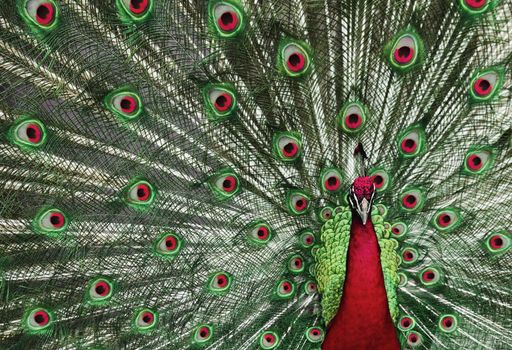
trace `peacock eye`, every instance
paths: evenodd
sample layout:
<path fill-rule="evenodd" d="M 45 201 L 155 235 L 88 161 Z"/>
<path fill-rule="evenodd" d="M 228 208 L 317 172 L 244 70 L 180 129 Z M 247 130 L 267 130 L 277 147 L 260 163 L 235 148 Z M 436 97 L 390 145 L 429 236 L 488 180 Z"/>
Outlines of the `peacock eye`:
<path fill-rule="evenodd" d="M 26 146 L 30 148 L 35 148 L 43 145 L 46 139 L 46 130 L 43 124 L 39 121 L 35 119 L 22 119 L 22 121 L 15 124 L 11 129 L 12 141 L 19 146 L 23 147 Z"/>
<path fill-rule="evenodd" d="M 390 177 L 387 171 L 382 168 L 376 168 L 371 171 L 369 176 L 372 178 L 374 184 L 377 191 L 378 192 L 382 192 L 386 190 L 389 186 L 390 182 Z"/>
<path fill-rule="evenodd" d="M 193 339 L 194 343 L 201 345 L 207 342 L 212 338 L 213 334 L 213 327 L 209 325 L 203 324 L 198 326 L 197 326 L 194 332 Z"/>
<path fill-rule="evenodd" d="M 310 67 L 310 61 L 309 46 L 304 43 L 285 39 L 280 45 L 279 69 L 285 74 L 291 77 L 297 77 L 302 76 L 308 72 Z"/>
<path fill-rule="evenodd" d="M 68 220 L 65 214 L 61 210 L 54 208 L 50 209 L 44 210 L 36 216 L 34 223 L 34 229 L 39 232 L 51 235 L 60 233 L 66 230 L 68 224 Z"/>
<path fill-rule="evenodd" d="M 482 174 L 492 166 L 494 159 L 494 155 L 491 149 L 470 150 L 467 154 L 465 158 L 464 165 L 464 171 L 469 174 Z"/>
<path fill-rule="evenodd" d="M 104 101 L 106 108 L 110 110 L 113 114 L 121 120 L 126 122 L 133 121 L 141 116 L 143 109 L 142 100 L 140 96 L 134 92 L 123 89 L 118 89 L 113 91 L 106 96 Z"/>
<path fill-rule="evenodd" d="M 435 228 L 441 232 L 447 232 L 451 231 L 457 227 L 461 222 L 461 216 L 458 210 L 450 208 L 446 208 L 448 209 L 438 210 L 433 218 L 433 224 Z"/>
<path fill-rule="evenodd" d="M 156 242 L 154 249 L 155 253 L 160 256 L 165 258 L 172 259 L 176 257 L 180 251 L 182 247 L 182 240 L 177 234 L 173 233 L 166 233 L 160 237 Z"/>
<path fill-rule="evenodd" d="M 415 39 L 412 35 L 405 35 L 398 39 L 395 45 L 393 52 L 393 56 L 394 62 L 402 66 L 407 65 L 414 61 L 417 54 Z"/>
<path fill-rule="evenodd" d="M 274 153 L 279 160 L 286 162 L 292 162 L 298 159 L 302 152 L 302 145 L 301 138 L 299 134 L 294 132 L 282 132 L 276 133 L 273 137 L 273 147 Z"/>
<path fill-rule="evenodd" d="M 384 218 L 387 216 L 388 212 L 388 208 L 384 205 L 379 203 L 380 204 L 376 204 L 376 209 L 377 207 L 378 214 Z M 385 227 L 388 231 L 390 228 L 389 223 L 387 227 Z"/>
<path fill-rule="evenodd" d="M 158 314 L 154 311 L 150 309 L 144 309 L 137 312 L 134 321 L 134 326 L 135 330 L 141 333 L 149 332 L 156 327 L 158 320 Z"/>
<path fill-rule="evenodd" d="M 278 283 L 278 284 L 276 288 L 276 293 L 279 298 L 286 299 L 290 298 L 294 295 L 295 291 L 295 284 L 290 280 L 283 280 Z"/>
<path fill-rule="evenodd" d="M 503 72 L 501 68 L 492 68 L 479 72 L 475 73 L 471 81 L 470 95 L 471 99 L 475 102 L 483 102 L 488 101 L 495 97 L 499 92 L 503 83 Z"/>
<path fill-rule="evenodd" d="M 59 9 L 56 3 L 52 0 L 25 0 L 25 17 L 29 19 L 36 25 L 40 28 L 45 29 L 53 28 L 51 26 L 57 22 L 57 17 L 59 14 Z"/>
<path fill-rule="evenodd" d="M 252 242 L 259 245 L 263 245 L 267 244 L 272 237 L 272 230 L 268 224 L 269 223 L 259 220 L 249 225 L 249 230 L 248 239 Z"/>
<path fill-rule="evenodd" d="M 240 192 L 240 182 L 238 177 L 230 168 L 226 168 L 220 170 L 209 178 L 208 184 L 215 197 L 219 200 L 225 200 L 230 198 Z"/>
<path fill-rule="evenodd" d="M 306 294 L 311 295 L 315 294 L 317 291 L 317 286 L 315 282 L 311 281 L 307 281 L 304 286 L 304 291 L 305 289 Z"/>
<path fill-rule="evenodd" d="M 366 122 L 367 116 L 366 108 L 361 103 L 357 102 L 353 102 L 346 104 L 342 107 L 341 111 L 338 115 L 337 120 L 338 126 L 345 132 L 350 134 L 354 134 L 362 130 Z"/>
<path fill-rule="evenodd" d="M 458 325 L 458 321 L 456 317 L 453 315 L 448 314 L 444 315 L 441 315 L 438 324 L 440 330 L 447 333 L 451 333 L 455 331 L 456 330 Z"/>
<path fill-rule="evenodd" d="M 276 348 L 279 344 L 280 339 L 276 332 L 269 331 L 265 331 L 261 334 L 260 339 L 260 344 L 261 348 L 266 350 L 268 349 L 272 349 Z"/>
<path fill-rule="evenodd" d="M 208 285 L 210 292 L 219 294 L 223 294 L 228 292 L 231 286 L 232 282 L 232 276 L 226 272 L 218 272 L 210 276 Z"/>
<path fill-rule="evenodd" d="M 88 298 L 89 303 L 94 304 L 103 304 L 107 302 L 111 299 L 113 292 L 113 283 L 108 279 L 103 277 L 99 277 L 90 281 L 88 285 L 87 300 Z"/>
<path fill-rule="evenodd" d="M 422 128 L 418 127 L 410 127 L 403 132 L 398 139 L 398 146 L 401 156 L 405 158 L 414 157 L 418 155 L 424 151 L 425 147 L 425 134 Z"/>
<path fill-rule="evenodd" d="M 416 323 L 415 319 L 409 316 L 402 316 L 398 322 L 398 328 L 403 331 L 407 331 L 413 329 Z"/>
<path fill-rule="evenodd" d="M 122 0 L 122 4 L 124 7 L 125 11 L 129 12 L 131 14 L 136 17 L 142 17 L 148 12 L 152 5 L 152 0 Z"/>
<path fill-rule="evenodd" d="M 402 272 L 400 272 L 398 273 L 399 281 L 398 285 L 399 287 L 403 287 L 407 284 L 408 280 L 407 276 Z"/>
<path fill-rule="evenodd" d="M 399 71 L 404 72 L 409 71 L 418 64 L 419 64 L 423 55 L 423 44 L 421 39 L 413 30 L 407 30 L 400 33 L 385 46 L 385 54 L 392 68 Z"/>
<path fill-rule="evenodd" d="M 322 208 L 321 209 L 318 214 L 319 220 L 322 222 L 326 222 L 332 218 L 334 214 L 334 208 L 330 206 L 326 206 Z"/>
<path fill-rule="evenodd" d="M 407 334 L 406 338 L 407 340 L 407 344 L 412 347 L 416 347 L 421 345 L 422 343 L 422 335 L 415 331 L 411 331 Z"/>
<path fill-rule="evenodd" d="M 306 336 L 307 340 L 313 343 L 318 343 L 323 341 L 324 336 L 324 332 L 322 328 L 318 327 L 314 326 L 316 327 L 309 327 L 306 331 Z"/>
<path fill-rule="evenodd" d="M 148 182 L 144 180 L 139 180 L 135 179 L 131 181 L 131 184 L 127 188 L 127 194 L 125 199 L 128 204 L 136 208 L 142 209 L 147 207 L 153 202 L 155 195 L 155 191 L 153 186 Z"/>
<path fill-rule="evenodd" d="M 334 193 L 339 192 L 341 188 L 341 184 L 342 176 L 339 170 L 335 168 L 327 168 L 322 171 L 320 175 L 320 187 L 324 192 Z"/>
<path fill-rule="evenodd" d="M 487 237 L 486 242 L 487 249 L 494 254 L 499 254 L 503 253 L 509 249 L 511 241 L 510 234 L 506 231 L 499 232 L 493 233 Z"/>
<path fill-rule="evenodd" d="M 302 246 L 302 247 L 307 248 L 312 247 L 315 243 L 315 237 L 311 231 L 307 230 L 302 233 L 299 238 L 299 241 Z"/>
<path fill-rule="evenodd" d="M 402 222 L 397 222 L 391 226 L 391 232 L 394 238 L 400 238 L 407 234 L 407 231 L 408 229 L 406 224 Z"/>
<path fill-rule="evenodd" d="M 49 329 L 53 322 L 55 317 L 52 310 L 45 308 L 39 307 L 26 310 L 23 316 L 23 326 L 28 333 L 37 334 L 43 333 Z"/>
<path fill-rule="evenodd" d="M 425 196 L 422 190 L 418 188 L 410 188 L 403 191 L 400 196 L 400 201 L 401 209 L 407 212 L 415 212 L 421 210 L 425 202 Z"/>
<path fill-rule="evenodd" d="M 295 190 L 288 192 L 287 197 L 287 201 L 288 209 L 292 215 L 300 215 L 304 214 L 309 210 L 310 206 L 310 199 L 308 195 L 301 191 Z"/>
<path fill-rule="evenodd" d="M 409 247 L 403 249 L 401 254 L 402 260 L 405 265 L 410 265 L 415 263 L 418 259 L 418 252 L 415 248 Z"/>
<path fill-rule="evenodd" d="M 238 35 L 243 29 L 245 25 L 244 20 L 244 13 L 242 8 L 238 4 L 221 1 L 212 6 L 210 5 L 211 10 L 210 11 L 212 18 L 212 22 L 214 25 L 218 34 L 223 38 L 229 38 Z"/>
<path fill-rule="evenodd" d="M 294 274 L 298 274 L 304 271 L 304 267 L 303 258 L 299 255 L 293 255 L 288 259 L 287 266 L 289 271 Z"/>
<path fill-rule="evenodd" d="M 485 0 L 459 0 L 459 3 L 462 10 L 466 13 L 470 15 L 478 15 L 483 13 L 489 9 L 491 8 L 491 4 L 493 3 L 497 3 L 497 1 Z"/>
<path fill-rule="evenodd" d="M 436 268 L 432 267 L 427 267 L 420 272 L 420 280 L 423 285 L 428 286 L 434 286 L 438 284 L 441 280 L 441 275 L 440 271 Z"/>

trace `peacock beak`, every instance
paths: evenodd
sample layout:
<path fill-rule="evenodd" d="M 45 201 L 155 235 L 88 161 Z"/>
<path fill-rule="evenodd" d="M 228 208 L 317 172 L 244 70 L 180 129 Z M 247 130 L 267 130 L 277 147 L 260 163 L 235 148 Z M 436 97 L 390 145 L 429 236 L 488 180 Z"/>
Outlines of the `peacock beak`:
<path fill-rule="evenodd" d="M 367 221 L 371 206 L 370 202 L 365 198 L 363 198 L 362 201 L 358 202 L 358 206 L 356 209 L 362 221 L 363 225 L 365 225 Z"/>
<path fill-rule="evenodd" d="M 363 224 L 366 225 L 369 216 L 371 211 L 372 202 L 375 194 L 374 190 L 368 200 L 366 197 L 359 198 L 354 192 L 352 188 L 350 190 L 349 200 L 352 207 L 359 215 Z"/>

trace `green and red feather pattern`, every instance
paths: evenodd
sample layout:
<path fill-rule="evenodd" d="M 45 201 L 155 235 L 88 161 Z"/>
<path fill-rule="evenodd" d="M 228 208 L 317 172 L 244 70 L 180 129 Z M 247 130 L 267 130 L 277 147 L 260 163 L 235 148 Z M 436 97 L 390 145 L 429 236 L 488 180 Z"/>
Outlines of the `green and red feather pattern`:
<path fill-rule="evenodd" d="M 327 292 L 324 263 L 333 260 L 334 287 L 341 288 L 345 256 L 326 250 L 326 231 L 343 215 L 344 244 L 348 245 L 349 218 L 347 195 L 351 182 L 363 173 L 352 152 L 360 143 L 366 151 L 365 165 L 376 186 L 375 225 L 389 309 L 404 348 L 501 348 L 512 342 L 510 322 L 510 224 L 512 161 L 510 3 L 496 0 L 372 1 L 251 1 L 238 0 L 184 1 L 126 0 L 8 0 L 0 6 L 0 292 L 0 343 L 7 348 L 140 348 L 299 349 L 320 348 L 341 297 L 340 289 Z"/>

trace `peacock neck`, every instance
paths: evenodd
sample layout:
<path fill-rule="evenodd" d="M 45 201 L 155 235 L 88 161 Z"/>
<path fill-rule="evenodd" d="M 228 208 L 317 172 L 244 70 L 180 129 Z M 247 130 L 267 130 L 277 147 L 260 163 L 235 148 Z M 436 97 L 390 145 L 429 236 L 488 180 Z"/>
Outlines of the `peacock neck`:
<path fill-rule="evenodd" d="M 350 349 L 373 349 L 396 350 L 400 349 L 395 329 L 390 315 L 384 281 L 380 258 L 380 249 L 371 219 L 364 225 L 356 213 L 353 214 L 347 258 L 347 272 L 338 313 L 331 322 L 322 349 L 327 350 Z"/>

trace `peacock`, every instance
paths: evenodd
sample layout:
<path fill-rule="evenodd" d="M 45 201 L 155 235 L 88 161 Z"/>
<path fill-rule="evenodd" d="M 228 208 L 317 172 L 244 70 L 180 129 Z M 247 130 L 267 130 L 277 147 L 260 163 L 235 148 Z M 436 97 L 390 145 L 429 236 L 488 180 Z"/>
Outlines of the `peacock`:
<path fill-rule="evenodd" d="M 501 0 L 3 0 L 0 7 L 0 349 L 324 349 L 512 349 L 512 79 L 512 2 Z"/>

